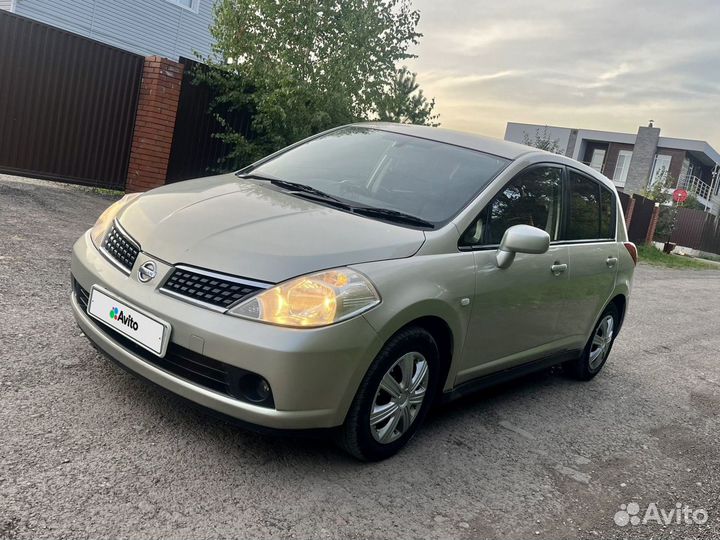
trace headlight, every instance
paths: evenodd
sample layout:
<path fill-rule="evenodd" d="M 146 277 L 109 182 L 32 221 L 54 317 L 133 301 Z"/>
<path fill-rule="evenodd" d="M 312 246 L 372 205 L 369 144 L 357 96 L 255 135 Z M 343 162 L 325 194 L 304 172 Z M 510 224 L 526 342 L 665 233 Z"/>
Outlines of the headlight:
<path fill-rule="evenodd" d="M 139 192 L 126 195 L 107 208 L 100 216 L 91 230 L 91 239 L 97 248 L 101 247 L 105 236 L 117 214 L 131 202 L 141 195 Z"/>
<path fill-rule="evenodd" d="M 327 325 L 342 321 L 366 311 L 380 302 L 380 297 L 369 280 L 359 273 L 347 268 L 339 268 L 295 278 L 264 291 L 230 310 L 229 314 L 278 325 L 297 327 L 314 327 Z"/>

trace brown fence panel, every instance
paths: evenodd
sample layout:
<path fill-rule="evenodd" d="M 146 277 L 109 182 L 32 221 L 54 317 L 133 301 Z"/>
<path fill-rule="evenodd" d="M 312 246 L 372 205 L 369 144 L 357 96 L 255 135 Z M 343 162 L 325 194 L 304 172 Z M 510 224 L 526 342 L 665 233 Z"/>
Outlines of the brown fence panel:
<path fill-rule="evenodd" d="M 628 231 L 628 236 L 630 241 L 636 244 L 645 244 L 648 231 L 652 221 L 653 212 L 655 207 L 655 201 L 648 199 L 637 194 L 632 195 L 635 202 L 632 217 Z"/>
<path fill-rule="evenodd" d="M 700 249 L 701 240 L 706 218 L 711 215 L 698 210 L 682 208 L 678 208 L 675 220 L 675 225 L 669 241 L 679 245 L 695 249 Z"/>
<path fill-rule="evenodd" d="M 0 10 L 0 172 L 114 188 L 124 188 L 143 62 L 143 57 L 22 17 Z"/>
<path fill-rule="evenodd" d="M 174 182 L 239 168 L 242 164 L 222 160 L 231 152 L 232 148 L 214 135 L 223 129 L 210 111 L 210 107 L 215 95 L 211 87 L 203 83 L 196 84 L 194 74 L 196 68 L 205 69 L 198 62 L 185 58 L 180 58 L 180 62 L 184 65 L 184 72 L 167 175 L 167 183 Z M 251 118 L 250 113 L 236 110 L 222 114 L 224 120 L 238 132 L 248 136 Z"/>
<path fill-rule="evenodd" d="M 687 247 L 717 254 L 720 254 L 720 219 L 713 215 L 702 211 L 685 208 L 678 208 L 674 228 L 671 236 L 670 241 L 680 246 Z"/>
<path fill-rule="evenodd" d="M 703 251 L 715 254 L 720 255 L 720 219 L 716 216 L 712 216 L 706 220 L 699 249 Z"/>
<path fill-rule="evenodd" d="M 625 215 L 627 215 L 629 204 L 630 204 L 631 196 L 626 193 L 622 192 L 618 192 L 618 193 L 621 203 L 622 208 Z"/>

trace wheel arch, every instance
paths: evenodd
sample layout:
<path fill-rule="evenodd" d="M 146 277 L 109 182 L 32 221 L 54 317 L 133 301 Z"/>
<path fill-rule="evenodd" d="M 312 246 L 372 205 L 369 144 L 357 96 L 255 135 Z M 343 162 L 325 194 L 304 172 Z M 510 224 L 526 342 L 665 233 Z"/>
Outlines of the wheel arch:
<path fill-rule="evenodd" d="M 448 381 L 448 377 L 452 377 L 454 363 L 460 358 L 469 320 L 469 310 L 459 303 L 449 302 L 445 299 L 426 297 L 418 302 L 410 303 L 401 310 L 389 317 L 371 317 L 372 311 L 368 316 L 369 321 L 374 328 L 378 329 L 378 335 L 381 343 L 380 348 L 397 333 L 413 325 L 422 327 L 430 333 L 437 341 L 443 367 L 439 386 L 445 389 Z"/>
<path fill-rule="evenodd" d="M 410 327 L 418 327 L 422 328 L 432 335 L 438 347 L 441 368 L 437 392 L 441 393 L 447 381 L 454 354 L 455 338 L 449 324 L 442 318 L 436 315 L 425 315 L 410 321 L 395 332 L 394 335 Z"/>
<path fill-rule="evenodd" d="M 620 318 L 617 329 L 615 334 L 618 335 L 624 323 L 627 306 L 627 297 L 623 294 L 617 294 L 609 301 L 605 308 L 606 309 L 610 304 L 614 304 L 618 310 Z"/>

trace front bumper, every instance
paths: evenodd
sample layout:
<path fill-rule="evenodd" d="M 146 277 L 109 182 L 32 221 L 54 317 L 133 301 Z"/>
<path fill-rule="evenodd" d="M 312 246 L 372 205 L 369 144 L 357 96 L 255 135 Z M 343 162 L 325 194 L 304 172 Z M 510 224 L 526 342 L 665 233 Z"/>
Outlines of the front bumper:
<path fill-rule="evenodd" d="M 171 342 L 213 359 L 260 375 L 268 381 L 274 397 L 274 408 L 258 406 L 201 386 L 153 365 L 121 344 L 81 307 L 73 291 L 71 303 L 75 319 L 86 336 L 111 357 L 133 372 L 169 390 L 201 405 L 246 422 L 277 429 L 302 429 L 334 427 L 342 423 L 362 378 L 381 345 L 379 337 L 364 317 L 357 317 L 336 325 L 315 329 L 289 329 L 237 318 L 208 310 L 161 293 L 156 289 L 172 267 L 141 252 L 129 277 L 125 275 L 99 254 L 86 232 L 74 245 L 71 266 L 73 277 L 86 291 L 98 284 L 138 307 L 168 322 L 172 328 L 170 338 Z M 137 281 L 136 269 L 150 257 L 158 265 L 158 277 L 149 284 Z"/>

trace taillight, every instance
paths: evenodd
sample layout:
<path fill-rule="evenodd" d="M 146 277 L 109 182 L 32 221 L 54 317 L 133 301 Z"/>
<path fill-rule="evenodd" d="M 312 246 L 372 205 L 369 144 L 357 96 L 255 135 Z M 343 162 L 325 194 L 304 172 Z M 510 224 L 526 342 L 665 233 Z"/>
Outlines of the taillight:
<path fill-rule="evenodd" d="M 638 259 L 638 255 L 637 248 L 634 243 L 630 242 L 624 242 L 624 245 L 633 260 L 634 264 L 637 265 Z"/>

